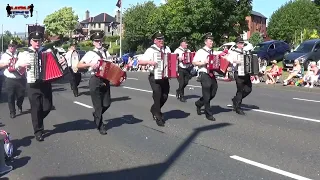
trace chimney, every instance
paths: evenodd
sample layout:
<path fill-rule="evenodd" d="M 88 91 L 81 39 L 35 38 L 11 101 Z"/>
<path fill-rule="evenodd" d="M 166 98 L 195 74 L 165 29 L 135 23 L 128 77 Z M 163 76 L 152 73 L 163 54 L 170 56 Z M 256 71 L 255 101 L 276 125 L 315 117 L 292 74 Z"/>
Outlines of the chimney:
<path fill-rule="evenodd" d="M 85 13 L 85 19 L 89 19 L 90 17 L 90 15 L 88 9 Z"/>
<path fill-rule="evenodd" d="M 116 22 L 119 23 L 120 23 L 120 10 L 118 10 L 116 14 Z"/>

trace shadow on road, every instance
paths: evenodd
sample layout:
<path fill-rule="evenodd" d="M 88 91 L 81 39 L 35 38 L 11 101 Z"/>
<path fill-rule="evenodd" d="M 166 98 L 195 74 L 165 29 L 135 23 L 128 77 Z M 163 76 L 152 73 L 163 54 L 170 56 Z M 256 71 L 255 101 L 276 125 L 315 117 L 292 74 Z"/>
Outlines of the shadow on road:
<path fill-rule="evenodd" d="M 101 172 L 88 174 L 84 174 L 69 176 L 44 177 L 39 180 L 78 180 L 101 179 L 120 179 L 118 180 L 127 179 L 160 179 L 170 168 L 174 163 L 184 152 L 200 133 L 207 131 L 226 127 L 232 125 L 228 123 L 220 123 L 217 124 L 196 128 L 192 134 L 185 140 L 183 144 L 181 144 L 169 158 L 162 163 L 154 164 L 132 168 L 115 171 L 105 172 Z"/>
<path fill-rule="evenodd" d="M 125 115 L 122 117 L 116 118 L 107 120 L 105 121 L 107 129 L 108 130 L 112 129 L 113 128 L 119 127 L 125 124 L 135 124 L 143 122 L 143 120 L 135 118 L 133 115 Z"/>
<path fill-rule="evenodd" d="M 189 114 L 191 113 L 184 112 L 186 111 L 176 110 L 173 110 L 166 112 L 163 114 L 164 116 L 165 121 L 172 119 L 181 119 L 186 118 L 191 115 Z"/>

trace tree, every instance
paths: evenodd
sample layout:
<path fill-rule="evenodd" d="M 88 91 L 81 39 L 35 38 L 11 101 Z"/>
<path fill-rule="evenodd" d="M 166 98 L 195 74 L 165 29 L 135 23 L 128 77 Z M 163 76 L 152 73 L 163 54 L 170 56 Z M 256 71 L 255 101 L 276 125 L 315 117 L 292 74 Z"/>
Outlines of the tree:
<path fill-rule="evenodd" d="M 249 39 L 249 42 L 254 46 L 255 46 L 260 43 L 263 42 L 263 38 L 259 32 L 254 32 Z"/>
<path fill-rule="evenodd" d="M 49 15 L 44 19 L 44 24 L 46 28 L 46 33 L 51 36 L 56 35 L 63 36 L 70 32 L 71 31 L 73 31 L 75 26 L 78 22 L 78 16 L 76 15 L 75 14 L 71 7 L 65 7 L 61 9 L 60 9 Z"/>
<path fill-rule="evenodd" d="M 294 1 L 290 1 L 282 6 L 276 11 L 272 15 L 269 22 L 268 27 L 268 34 L 272 39 L 285 40 L 289 42 L 293 42 L 296 35 L 300 35 L 301 31 L 302 33 L 304 29 L 319 29 L 320 15 L 320 11 L 317 7 L 316 4 L 309 0 L 298 0 Z"/>
<path fill-rule="evenodd" d="M 150 36 L 154 31 L 147 27 L 149 16 L 157 9 L 156 5 L 151 1 L 149 1 L 144 3 L 135 5 L 131 7 L 126 10 L 123 16 L 124 25 L 126 30 L 125 29 L 124 36 L 124 40 L 126 44 L 129 49 L 125 49 L 125 51 L 131 50 L 136 51 L 136 50 L 139 44 L 140 45 L 145 48 L 149 46 L 150 44 Z"/>
<path fill-rule="evenodd" d="M 20 39 L 19 37 L 15 36 L 14 37 L 10 31 L 5 31 L 3 35 L 3 48 L 4 48 L 3 51 L 5 51 L 8 46 L 8 45 L 11 40 L 15 40 L 17 42 L 17 46 L 20 47 L 25 45 L 25 42 Z M 1 44 L 2 42 L 0 44 L 2 49 L 2 44 Z"/>
<path fill-rule="evenodd" d="M 176 45 L 178 39 L 184 36 L 189 38 L 194 49 L 202 45 L 203 40 L 202 37 L 206 32 L 212 32 L 216 43 L 220 43 L 220 42 L 227 31 L 229 35 L 238 35 L 247 29 L 247 24 L 244 18 L 249 15 L 252 8 L 251 4 L 252 0 L 245 0 L 241 1 L 233 0 L 214 0 L 216 1 L 208 0 L 168 0 L 166 4 L 160 6 L 154 14 L 150 18 L 149 26 L 153 29 L 159 29 L 166 33 L 166 39 L 170 45 Z"/>

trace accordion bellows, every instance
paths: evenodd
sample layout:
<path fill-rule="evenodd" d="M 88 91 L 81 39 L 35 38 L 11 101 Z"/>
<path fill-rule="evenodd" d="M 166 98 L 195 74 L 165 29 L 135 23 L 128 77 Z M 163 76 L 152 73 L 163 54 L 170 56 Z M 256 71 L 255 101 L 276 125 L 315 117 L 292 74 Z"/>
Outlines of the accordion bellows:
<path fill-rule="evenodd" d="M 110 81 L 112 85 L 117 86 L 119 86 L 126 80 L 127 76 L 126 72 L 125 72 L 119 67 L 111 62 L 107 61 L 99 60 L 99 67 L 96 73 L 95 74 L 96 76 Z"/>

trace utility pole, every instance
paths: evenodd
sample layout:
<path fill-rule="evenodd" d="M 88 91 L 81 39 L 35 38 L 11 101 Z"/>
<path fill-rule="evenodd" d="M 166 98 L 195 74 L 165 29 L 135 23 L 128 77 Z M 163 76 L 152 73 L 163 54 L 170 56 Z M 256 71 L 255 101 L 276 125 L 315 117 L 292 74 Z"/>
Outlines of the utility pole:
<path fill-rule="evenodd" d="M 3 52 L 4 44 L 3 45 L 4 41 L 3 40 L 4 38 L 3 25 L 2 23 L 2 36 L 1 37 L 2 41 L 1 39 L 2 43 L 2 48 L 1 52 Z"/>

